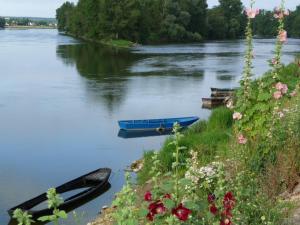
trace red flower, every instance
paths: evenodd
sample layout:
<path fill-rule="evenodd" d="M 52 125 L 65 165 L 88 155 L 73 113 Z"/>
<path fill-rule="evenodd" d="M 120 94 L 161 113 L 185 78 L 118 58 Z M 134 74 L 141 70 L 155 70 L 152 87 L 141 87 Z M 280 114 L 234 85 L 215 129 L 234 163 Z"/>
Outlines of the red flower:
<path fill-rule="evenodd" d="M 220 223 L 220 225 L 230 225 L 233 223 L 228 219 L 224 219 L 226 220 L 221 220 Z"/>
<path fill-rule="evenodd" d="M 188 220 L 189 213 L 190 214 L 193 212 L 187 208 L 184 207 L 182 203 L 180 203 L 178 207 L 173 209 L 172 210 L 172 214 L 176 216 L 179 220 L 184 221 Z"/>
<path fill-rule="evenodd" d="M 147 191 L 144 196 L 144 200 L 147 201 L 151 201 L 152 200 L 152 196 L 151 192 Z"/>
<path fill-rule="evenodd" d="M 213 215 L 217 215 L 218 211 L 218 209 L 215 204 L 212 204 L 209 209 L 210 211 Z"/>
<path fill-rule="evenodd" d="M 230 210 L 224 209 L 226 210 L 223 210 L 221 214 L 222 218 L 232 218 L 232 215 L 231 210 Z"/>
<path fill-rule="evenodd" d="M 163 214 L 166 210 L 166 209 L 163 203 L 159 201 L 157 201 L 152 203 L 148 206 L 148 208 L 150 213 L 154 216 L 157 214 Z"/>
<path fill-rule="evenodd" d="M 172 199 L 171 194 L 165 194 L 163 198 L 166 199 L 171 199 L 171 197 Z"/>
<path fill-rule="evenodd" d="M 234 206 L 236 201 L 232 193 L 233 192 L 227 192 L 224 197 L 223 202 L 223 203 L 225 210 L 230 211 L 228 210 L 232 210 Z"/>
<path fill-rule="evenodd" d="M 216 198 L 214 194 L 209 194 L 207 198 L 207 199 L 209 203 L 213 203 L 214 202 Z"/>
<path fill-rule="evenodd" d="M 153 221 L 154 219 L 154 214 L 153 216 L 151 212 L 149 212 L 146 217 L 149 221 Z"/>

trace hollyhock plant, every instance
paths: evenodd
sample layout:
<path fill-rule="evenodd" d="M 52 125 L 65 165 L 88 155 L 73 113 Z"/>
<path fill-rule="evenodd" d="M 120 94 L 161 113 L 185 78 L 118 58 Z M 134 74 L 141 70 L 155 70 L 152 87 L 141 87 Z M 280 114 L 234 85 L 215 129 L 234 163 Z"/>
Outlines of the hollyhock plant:
<path fill-rule="evenodd" d="M 282 98 L 282 92 L 280 91 L 276 91 L 276 93 L 275 91 L 273 95 L 274 99 L 278 100 L 278 99 Z"/>
<path fill-rule="evenodd" d="M 152 199 L 152 195 L 150 191 L 147 191 L 144 196 L 144 200 L 147 201 L 151 201 Z"/>
<path fill-rule="evenodd" d="M 278 62 L 274 57 L 271 62 L 273 65 L 277 65 L 278 63 Z"/>
<path fill-rule="evenodd" d="M 232 223 L 230 219 L 226 218 L 226 219 L 220 221 L 220 225 L 231 225 Z"/>
<path fill-rule="evenodd" d="M 247 18 L 253 19 L 259 14 L 260 10 L 258 9 L 247 8 L 245 11 L 247 16 L 249 17 Z"/>
<path fill-rule="evenodd" d="M 218 213 L 218 209 L 215 204 L 212 204 L 209 209 L 210 211 L 213 215 L 217 215 Z"/>
<path fill-rule="evenodd" d="M 284 43 L 285 42 L 287 41 L 287 31 L 283 30 L 279 32 L 279 38 L 280 42 Z"/>
<path fill-rule="evenodd" d="M 233 119 L 236 120 L 241 120 L 242 118 L 242 114 L 238 112 L 235 112 L 233 115 Z"/>
<path fill-rule="evenodd" d="M 216 199 L 215 195 L 213 194 L 209 194 L 207 198 L 207 199 L 209 203 L 213 203 Z"/>
<path fill-rule="evenodd" d="M 157 201 L 152 203 L 148 206 L 148 208 L 149 212 L 147 216 L 147 217 L 150 221 L 151 218 L 154 219 L 155 215 L 160 214 L 161 214 L 165 213 L 166 209 L 166 208 L 162 202 L 161 201 Z"/>
<path fill-rule="evenodd" d="M 185 207 L 184 207 L 182 203 L 180 203 L 177 207 L 172 210 L 172 214 L 176 216 L 179 220 L 183 221 L 187 221 L 189 216 L 192 212 L 192 211 Z"/>
<path fill-rule="evenodd" d="M 166 199 L 171 199 L 172 198 L 171 194 L 165 194 L 163 198 Z"/>
<path fill-rule="evenodd" d="M 286 16 L 289 16 L 290 13 L 289 10 L 283 10 L 277 7 L 274 9 L 274 17 L 277 19 L 283 19 L 285 15 Z"/>
<path fill-rule="evenodd" d="M 245 138 L 243 134 L 240 134 L 238 137 L 238 143 L 241 144 L 245 145 L 247 142 L 248 141 L 247 138 Z"/>
<path fill-rule="evenodd" d="M 223 205 L 225 209 L 226 213 L 233 209 L 234 206 L 236 201 L 232 193 L 233 192 L 227 192 L 224 197 L 223 201 Z"/>
<path fill-rule="evenodd" d="M 286 94 L 288 90 L 288 86 L 287 85 L 280 82 L 278 82 L 275 86 L 275 87 L 279 92 L 280 90 L 282 94 Z"/>

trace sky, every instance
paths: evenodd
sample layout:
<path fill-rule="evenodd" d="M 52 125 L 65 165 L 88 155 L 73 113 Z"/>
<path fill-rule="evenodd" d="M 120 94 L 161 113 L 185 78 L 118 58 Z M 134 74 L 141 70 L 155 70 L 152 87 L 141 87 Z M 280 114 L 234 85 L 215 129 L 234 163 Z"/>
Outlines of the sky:
<path fill-rule="evenodd" d="M 0 16 L 14 16 L 37 17 L 45 17 L 54 18 L 56 9 L 67 0 L 0 0 Z M 271 9 L 280 4 L 280 0 L 257 0 L 256 8 Z M 300 0 L 286 0 L 287 8 L 291 9 L 295 9 L 296 5 L 300 5 Z M 213 7 L 214 5 L 218 5 L 218 0 L 207 0 L 209 7 Z M 241 0 L 246 7 L 248 5 L 250 0 Z M 73 2 L 77 2 L 77 0 L 68 0 Z"/>

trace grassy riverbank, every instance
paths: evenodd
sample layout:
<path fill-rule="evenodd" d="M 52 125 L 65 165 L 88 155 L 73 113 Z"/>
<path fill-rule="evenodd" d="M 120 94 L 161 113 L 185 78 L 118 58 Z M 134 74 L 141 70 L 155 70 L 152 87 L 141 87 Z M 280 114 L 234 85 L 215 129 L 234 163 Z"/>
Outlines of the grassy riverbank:
<path fill-rule="evenodd" d="M 143 168 L 138 174 L 138 186 L 128 183 L 120 193 L 113 204 L 116 208 L 110 210 L 92 224 L 116 224 L 112 221 L 127 221 L 131 219 L 136 222 L 131 224 L 150 224 L 146 213 L 152 203 L 156 207 L 160 207 L 157 201 L 161 201 L 165 204 L 164 208 L 159 208 L 167 213 L 173 203 L 165 200 L 160 200 L 162 195 L 168 194 L 181 196 L 184 200 L 184 205 L 194 212 L 190 224 L 199 224 L 201 220 L 205 224 L 218 224 L 218 216 L 224 202 L 223 196 L 230 194 L 233 202 L 229 212 L 224 211 L 234 224 L 248 224 L 263 225 L 267 224 L 280 225 L 284 223 L 295 224 L 289 218 L 295 203 L 289 201 L 287 196 L 293 195 L 294 190 L 300 180 L 300 116 L 298 106 L 300 102 L 299 89 L 300 69 L 297 64 L 293 63 L 280 69 L 279 80 L 287 84 L 289 90 L 285 97 L 280 100 L 279 109 L 285 114 L 280 116 L 280 122 L 276 126 L 273 134 L 266 140 L 254 139 L 243 145 L 237 143 L 235 134 L 237 128 L 232 116 L 233 110 L 225 108 L 219 108 L 213 111 L 208 121 L 200 121 L 189 129 L 183 132 L 183 137 L 178 139 L 178 135 L 168 138 L 159 152 L 151 151 L 144 154 Z M 269 72 L 260 80 L 252 81 L 253 92 L 259 92 L 259 82 L 267 82 Z M 179 176 L 178 184 L 174 183 L 175 176 Z M 192 183 L 187 181 L 189 177 L 194 177 Z M 178 158 L 178 163 L 174 158 L 174 154 Z M 174 159 L 178 166 L 174 168 Z M 179 190 L 174 190 L 175 186 L 179 186 Z M 208 199 L 214 197 L 213 203 Z M 121 208 L 126 205 L 127 211 Z M 178 222 L 173 224 L 187 224 Z M 156 221 L 161 221 L 158 216 Z"/>
<path fill-rule="evenodd" d="M 101 40 L 97 39 L 93 39 L 86 37 L 82 36 L 78 36 L 68 32 L 65 32 L 66 35 L 79 39 L 90 42 L 97 43 L 110 47 L 118 48 L 122 48 L 127 49 L 136 46 L 137 44 L 127 40 L 117 39 L 119 40 L 111 39 L 103 39 Z"/>

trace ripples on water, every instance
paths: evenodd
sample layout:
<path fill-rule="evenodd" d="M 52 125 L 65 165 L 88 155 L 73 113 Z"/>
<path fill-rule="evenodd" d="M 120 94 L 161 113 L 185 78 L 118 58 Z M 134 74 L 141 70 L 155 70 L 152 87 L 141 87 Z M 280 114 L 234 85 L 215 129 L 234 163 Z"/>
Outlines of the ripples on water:
<path fill-rule="evenodd" d="M 110 203 L 115 192 L 119 190 L 123 183 L 123 169 L 134 160 L 140 158 L 145 150 L 159 148 L 166 137 L 131 138 L 127 139 L 119 138 L 117 120 L 188 116 L 196 115 L 205 120 L 209 115 L 209 111 L 201 108 L 201 98 L 210 95 L 209 87 L 236 87 L 243 68 L 244 41 L 229 41 L 179 45 L 143 46 L 135 48 L 131 51 L 115 50 L 92 44 L 85 44 L 66 36 L 60 35 L 54 30 L 0 30 L 0 125 L 0 181 L 0 224 L 7 224 L 9 218 L 6 213 L 7 209 L 46 190 L 100 167 L 111 167 L 114 171 L 111 181 L 113 188 L 103 196 L 76 210 L 87 212 L 81 223 L 83 224 L 96 215 L 102 205 Z M 266 60 L 272 58 L 271 54 L 274 48 L 274 40 L 256 40 L 254 67 L 255 74 L 259 75 L 268 70 Z M 284 49 L 284 61 L 289 63 L 300 49 L 300 40 L 290 40 Z"/>

